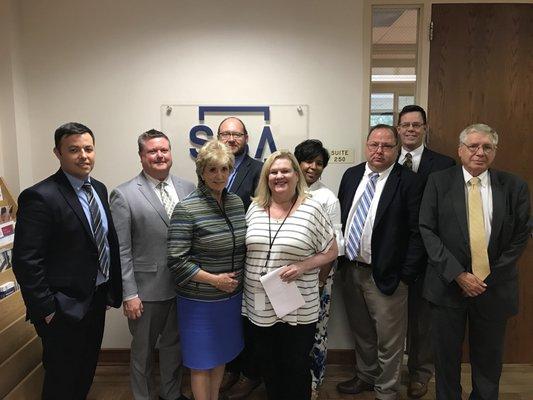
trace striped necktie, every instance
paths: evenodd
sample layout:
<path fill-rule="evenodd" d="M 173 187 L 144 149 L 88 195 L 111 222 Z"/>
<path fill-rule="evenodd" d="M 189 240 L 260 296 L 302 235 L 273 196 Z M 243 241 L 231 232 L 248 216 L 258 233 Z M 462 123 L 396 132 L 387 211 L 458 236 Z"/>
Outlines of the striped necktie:
<path fill-rule="evenodd" d="M 363 194 L 360 199 L 356 208 L 350 228 L 346 246 L 346 254 L 350 260 L 355 260 L 355 259 L 359 253 L 362 233 L 371 203 L 375 192 L 376 182 L 379 175 L 378 173 L 371 173 Z"/>
<path fill-rule="evenodd" d="M 403 165 L 404 166 L 410 170 L 413 170 L 413 166 L 412 155 L 411 153 L 406 153 Z"/>
<path fill-rule="evenodd" d="M 93 234 L 98 248 L 99 264 L 99 269 L 106 279 L 108 277 L 110 260 L 108 252 L 106 251 L 107 239 L 105 234 L 99 207 L 92 190 L 92 186 L 90 182 L 85 182 L 82 187 L 85 191 L 88 199 L 92 225 Z"/>
<path fill-rule="evenodd" d="M 486 234 L 485 230 L 483 210 L 480 188 L 480 178 L 474 177 L 469 180 L 468 201 L 468 212 L 469 234 L 471 254 L 471 259 L 472 273 L 483 281 L 490 273 L 490 267 L 488 258 Z"/>
<path fill-rule="evenodd" d="M 171 218 L 175 205 L 174 201 L 173 201 L 168 192 L 166 186 L 167 188 L 168 183 L 164 181 L 162 181 L 156 186 L 159 191 L 161 198 L 162 203 L 166 211 L 169 218 Z"/>

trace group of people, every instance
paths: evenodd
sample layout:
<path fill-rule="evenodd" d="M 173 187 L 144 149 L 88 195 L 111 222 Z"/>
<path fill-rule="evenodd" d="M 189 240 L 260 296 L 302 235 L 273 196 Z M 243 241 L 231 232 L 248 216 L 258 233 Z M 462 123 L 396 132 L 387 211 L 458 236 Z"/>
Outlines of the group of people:
<path fill-rule="evenodd" d="M 377 400 L 399 400 L 400 370 L 407 337 L 409 379 L 408 394 L 412 399 L 425 396 L 429 379 L 435 374 L 437 400 L 461 399 L 460 364 L 465 328 L 468 324 L 473 386 L 471 399 L 497 399 L 506 320 L 517 311 L 517 261 L 528 239 L 529 195 L 526 183 L 519 177 L 492 169 L 499 135 L 486 124 L 473 124 L 460 133 L 458 155 L 462 165 L 425 147 L 426 112 L 414 104 L 401 110 L 397 127 L 381 124 L 371 128 L 366 140 L 365 162 L 348 169 L 341 180 L 338 197 L 319 180 L 330 156 L 320 141 L 308 139 L 291 151 L 275 151 L 262 163 L 247 154 L 248 133 L 242 120 L 231 116 L 220 123 L 216 138 L 200 148 L 196 161 L 197 185 L 170 174 L 172 155 L 169 138 L 161 131 L 149 130 L 137 138 L 142 173 L 111 191 L 109 204 L 106 187 L 89 175 L 94 165 L 95 140 L 91 129 L 78 123 L 68 123 L 56 129 L 54 151 L 61 168 L 52 176 L 20 193 L 12 265 L 27 307 L 27 314 L 43 343 L 44 385 L 42 399 L 85 399 L 92 383 L 103 334 L 106 308 L 122 306 L 132 335 L 130 371 L 134 399 L 187 399 L 181 391 L 182 364 L 191 370 L 191 387 L 195 400 L 244 400 L 263 380 L 269 400 L 317 398 L 324 376 L 327 346 L 327 327 L 333 277 L 339 281 L 355 346 L 355 378 L 337 384 L 338 392 L 355 395 L 372 390 Z M 280 281 L 277 287 L 296 286 L 302 305 L 280 312 L 271 301 L 272 292 L 265 290 L 265 278 L 274 273 Z M 160 384 L 157 389 L 153 380 L 154 351 L 159 348 Z"/>

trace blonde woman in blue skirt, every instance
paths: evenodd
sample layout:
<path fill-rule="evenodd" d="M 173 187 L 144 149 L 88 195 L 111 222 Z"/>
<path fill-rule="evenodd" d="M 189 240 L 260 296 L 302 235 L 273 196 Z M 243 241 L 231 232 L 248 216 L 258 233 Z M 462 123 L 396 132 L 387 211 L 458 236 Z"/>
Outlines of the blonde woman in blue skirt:
<path fill-rule="evenodd" d="M 246 226 L 243 203 L 238 196 L 228 192 L 225 187 L 234 164 L 234 157 L 224 144 L 215 140 L 207 143 L 200 149 L 196 162 L 196 170 L 198 177 L 198 188 L 186 198 L 177 204 L 171 219 L 168 237 L 168 266 L 176 283 L 178 320 L 184 366 L 191 369 L 191 385 L 195 400 L 217 400 L 225 364 L 235 358 L 243 348 L 242 320 L 240 314 L 241 308 Z"/>

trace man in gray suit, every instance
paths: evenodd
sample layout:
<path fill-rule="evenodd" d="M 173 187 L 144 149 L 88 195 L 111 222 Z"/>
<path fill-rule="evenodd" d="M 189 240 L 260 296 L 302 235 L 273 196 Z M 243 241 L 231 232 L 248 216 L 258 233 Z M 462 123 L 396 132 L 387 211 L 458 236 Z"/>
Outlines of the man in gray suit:
<path fill-rule="evenodd" d="M 138 139 L 139 154 L 143 170 L 139 175 L 117 187 L 111 194 L 110 206 L 119 239 L 123 286 L 123 307 L 132 336 L 130 365 L 132 390 L 136 400 L 149 400 L 153 398 L 155 390 L 152 377 L 154 349 L 158 340 L 161 383 L 159 398 L 165 400 L 186 399 L 181 394 L 181 358 L 178 333 L 174 284 L 167 266 L 167 233 L 170 217 L 176 203 L 186 197 L 194 188 L 193 184 L 169 174 L 172 163 L 171 147 L 168 137 L 163 133 L 152 129 L 140 135 Z"/>
<path fill-rule="evenodd" d="M 420 210 L 420 230 L 428 255 L 428 264 L 424 285 L 424 297 L 431 302 L 431 327 L 435 356 L 436 400 L 450 400 L 461 399 L 461 361 L 463 340 L 468 326 L 470 360 L 472 373 L 472 391 L 469 398 L 479 400 L 498 400 L 499 379 L 501 374 L 504 338 L 507 319 L 518 312 L 518 276 L 517 261 L 527 244 L 530 209 L 528 186 L 522 179 L 509 173 L 490 168 L 496 154 L 498 134 L 485 124 L 474 124 L 464 129 L 460 135 L 458 152 L 462 165 L 434 173 L 429 176 Z"/>

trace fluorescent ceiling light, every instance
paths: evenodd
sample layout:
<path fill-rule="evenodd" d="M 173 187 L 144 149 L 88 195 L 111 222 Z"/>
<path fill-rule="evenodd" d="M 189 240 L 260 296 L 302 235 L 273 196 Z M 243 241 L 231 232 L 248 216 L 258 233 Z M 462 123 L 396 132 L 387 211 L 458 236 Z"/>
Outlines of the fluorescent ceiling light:
<path fill-rule="evenodd" d="M 371 79 L 373 83 L 374 82 L 416 82 L 416 75 L 372 75 Z"/>

